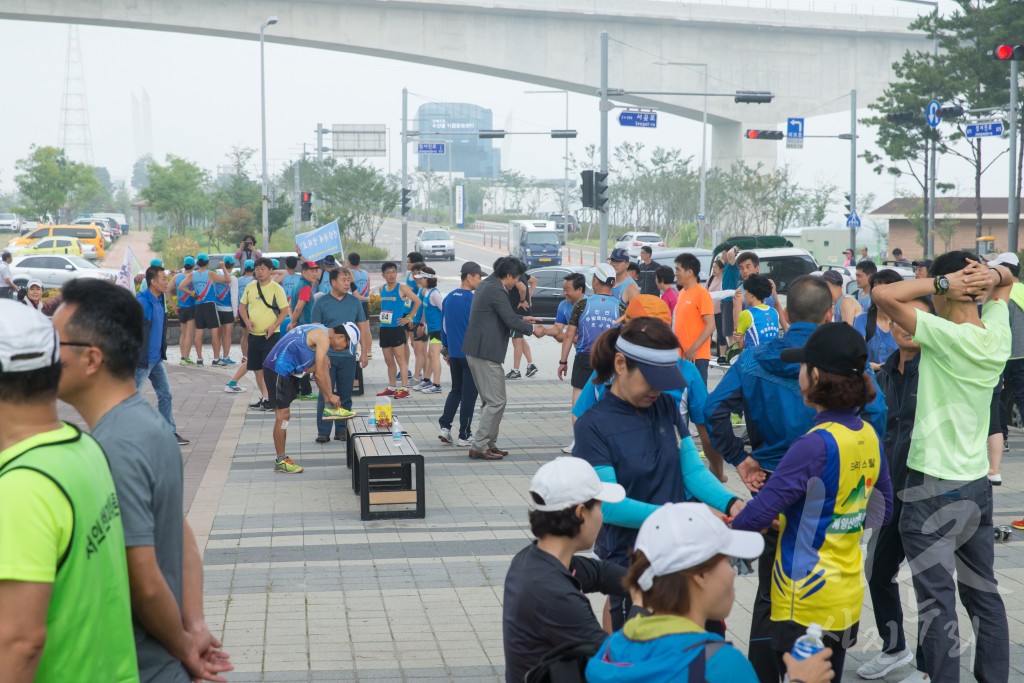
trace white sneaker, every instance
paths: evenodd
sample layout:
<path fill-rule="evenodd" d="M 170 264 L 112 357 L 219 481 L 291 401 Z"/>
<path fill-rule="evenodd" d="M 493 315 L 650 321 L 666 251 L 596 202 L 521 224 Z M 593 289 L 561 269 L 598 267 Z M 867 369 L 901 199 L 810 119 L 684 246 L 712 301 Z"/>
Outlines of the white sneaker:
<path fill-rule="evenodd" d="M 857 675 L 863 678 L 871 680 L 882 678 L 895 669 L 911 662 L 914 658 L 913 652 L 908 649 L 903 651 L 891 654 L 881 652 L 873 658 L 860 666 L 857 670 Z"/>
<path fill-rule="evenodd" d="M 451 430 L 447 428 L 441 428 L 438 436 L 439 440 L 447 444 L 452 444 L 452 439 Z"/>
<path fill-rule="evenodd" d="M 224 393 L 241 393 L 247 390 L 245 388 L 237 384 L 233 385 L 224 385 Z"/>
<path fill-rule="evenodd" d="M 412 390 L 418 391 L 422 391 L 425 389 L 433 386 L 432 382 L 428 380 L 422 380 L 421 382 L 411 387 Z"/>
<path fill-rule="evenodd" d="M 468 447 L 472 445 L 472 439 L 464 439 L 460 438 L 457 442 L 457 446 L 462 447 Z"/>
<path fill-rule="evenodd" d="M 569 445 L 561 448 L 561 452 L 565 454 L 572 454 L 575 443 L 574 439 Z"/>

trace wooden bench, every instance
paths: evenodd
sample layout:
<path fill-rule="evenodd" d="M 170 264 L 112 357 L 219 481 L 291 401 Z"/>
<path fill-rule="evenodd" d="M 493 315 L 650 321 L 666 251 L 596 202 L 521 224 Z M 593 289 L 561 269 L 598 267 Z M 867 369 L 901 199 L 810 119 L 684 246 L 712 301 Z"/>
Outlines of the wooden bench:
<path fill-rule="evenodd" d="M 349 470 L 353 469 L 354 451 L 355 444 L 360 438 L 373 437 L 384 435 L 390 436 L 391 432 L 387 430 L 380 430 L 375 425 L 370 423 L 370 416 L 357 415 L 346 422 L 346 463 Z M 403 429 L 402 435 L 409 435 Z"/>
<path fill-rule="evenodd" d="M 404 434 L 399 446 L 395 443 L 391 433 L 383 431 L 353 431 L 366 428 L 364 417 L 364 424 L 349 424 L 349 447 L 352 454 L 352 489 L 360 498 L 360 519 L 364 520 L 425 517 L 425 482 L 424 459 L 409 436 Z M 372 505 L 415 504 L 415 509 L 370 511 Z M 413 483 L 413 468 L 415 468 L 415 487 Z"/>

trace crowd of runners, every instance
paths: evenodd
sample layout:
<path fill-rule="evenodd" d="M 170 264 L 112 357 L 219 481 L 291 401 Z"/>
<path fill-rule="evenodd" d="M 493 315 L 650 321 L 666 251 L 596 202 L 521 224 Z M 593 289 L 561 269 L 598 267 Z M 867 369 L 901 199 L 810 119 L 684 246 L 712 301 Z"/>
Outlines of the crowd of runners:
<path fill-rule="evenodd" d="M 130 681 L 129 651 L 143 669 L 169 667 L 197 678 L 229 670 L 230 662 L 203 624 L 192 533 L 181 521 L 180 467 L 150 461 L 177 436 L 166 372 L 167 294 L 177 293 L 182 365 L 204 365 L 204 332 L 210 329 L 211 366 L 239 366 L 223 391 L 237 394 L 248 371 L 259 393 L 249 408 L 274 412 L 275 472 L 294 475 L 304 470 L 289 454 L 287 435 L 294 400 L 316 400 L 318 443 L 344 439 L 344 420 L 353 416 L 352 394 L 371 358 L 370 298 L 380 295 L 378 344 L 388 378 L 378 397 L 445 394 L 437 404 L 439 440 L 466 448 L 470 460 L 503 460 L 510 452 L 498 444 L 509 381 L 538 374 L 527 338 L 552 337 L 562 353 L 552 376 L 565 381 L 573 439 L 529 484 L 530 526 L 537 540 L 513 558 L 505 583 L 503 626 L 507 681 L 548 680 L 566 663 L 591 681 L 823 681 L 842 678 L 846 652 L 859 641 L 865 585 L 871 597 L 880 651 L 856 670 L 869 681 L 911 665 L 906 681 L 958 681 L 960 672 L 956 591 L 972 620 L 978 681 L 1009 680 L 1009 633 L 994 571 L 993 492 L 1006 439 L 1005 390 L 1024 408 L 1024 292 L 1017 255 L 1005 253 L 986 262 L 967 252 L 949 252 L 922 266 L 912 281 L 868 261 L 857 264 L 862 297 L 846 297 L 836 270 L 790 281 L 784 302 L 752 253 L 727 248 L 717 258 L 709 281 L 693 254 L 676 256 L 672 270 L 646 259 L 660 294 L 640 294 L 627 253 L 617 249 L 589 275 L 569 274 L 554 322 L 529 316 L 535 281 L 515 257 L 500 257 L 489 267 L 463 262 L 458 287 L 442 294 L 437 273 L 414 251 L 403 264 L 384 262 L 375 292 L 357 254 L 311 262 L 296 254 L 276 263 L 244 243 L 235 257 L 189 256 L 171 277 L 154 262 L 137 297 L 103 280 L 69 282 L 52 323 L 28 305 L 0 302 L 17 326 L 0 329 L 0 412 L 17 418 L 0 424 L 0 650 L 41 633 L 47 644 L 14 665 L 59 673 L 88 638 L 105 636 L 105 659 L 91 663 Z M 724 641 L 736 570 L 751 564 L 758 583 L 746 653 Z M 112 480 L 97 471 L 93 439 L 56 420 L 56 395 L 77 407 L 110 460 Z M 917 643 L 908 642 L 896 577 L 906 559 L 918 605 Z M 75 615 L 94 608 L 103 625 L 70 648 Z M 826 648 L 806 659 L 791 657 L 796 641 L 818 625 Z M 135 393 L 148 378 L 157 390 L 159 413 Z M 584 591 L 608 594 L 604 615 L 595 618 Z M 748 491 L 739 497 L 724 486 L 730 464 Z M 32 526 L 12 526 L 24 505 L 41 511 Z M 242 363 L 231 360 L 233 327 L 242 325 Z M 725 373 L 709 392 L 708 371 L 715 354 Z M 74 467 L 59 454 L 71 449 L 83 456 Z M 514 368 L 503 368 L 511 339 Z M 121 428 L 131 422 L 135 449 Z"/>

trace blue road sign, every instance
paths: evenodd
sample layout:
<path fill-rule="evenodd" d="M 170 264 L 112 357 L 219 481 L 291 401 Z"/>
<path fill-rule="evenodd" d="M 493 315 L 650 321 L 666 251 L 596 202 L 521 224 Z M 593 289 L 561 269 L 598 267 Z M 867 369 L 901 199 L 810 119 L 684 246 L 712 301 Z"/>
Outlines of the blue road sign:
<path fill-rule="evenodd" d="M 1001 136 L 1004 131 L 1004 124 L 1000 121 L 982 122 L 967 124 L 965 132 L 967 138 L 971 138 L 997 136 Z"/>
<path fill-rule="evenodd" d="M 787 118 L 787 138 L 804 138 L 804 118 Z"/>
<path fill-rule="evenodd" d="M 618 117 L 618 121 L 621 126 L 630 127 L 656 128 L 657 124 L 657 113 L 650 112 L 622 111 Z"/>
<path fill-rule="evenodd" d="M 856 211 L 854 209 L 848 217 L 846 223 L 846 228 L 861 228 L 861 221 Z"/>
<path fill-rule="evenodd" d="M 417 143 L 417 153 L 422 154 L 446 154 L 446 147 L 445 143 Z"/>
<path fill-rule="evenodd" d="M 937 113 L 941 106 L 940 102 L 936 100 L 933 100 L 928 103 L 926 110 L 926 119 L 929 126 L 934 128 L 938 126 L 941 120 Z"/>

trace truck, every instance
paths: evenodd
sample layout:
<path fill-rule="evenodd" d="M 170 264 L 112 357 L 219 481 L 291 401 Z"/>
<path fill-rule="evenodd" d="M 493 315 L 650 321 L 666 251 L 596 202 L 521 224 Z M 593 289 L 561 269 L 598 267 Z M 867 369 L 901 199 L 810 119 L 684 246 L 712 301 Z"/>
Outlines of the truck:
<path fill-rule="evenodd" d="M 519 258 L 530 268 L 541 266 L 554 266 L 562 264 L 561 247 L 561 234 L 554 221 L 542 220 L 512 220 L 509 224 L 509 236 L 508 243 L 509 255 Z"/>
<path fill-rule="evenodd" d="M 843 250 L 850 247 L 850 230 L 846 228 L 834 228 L 815 226 L 806 227 L 791 227 L 782 231 L 781 236 L 789 240 L 797 248 L 803 249 L 810 253 L 819 264 L 841 265 L 844 259 Z"/>

